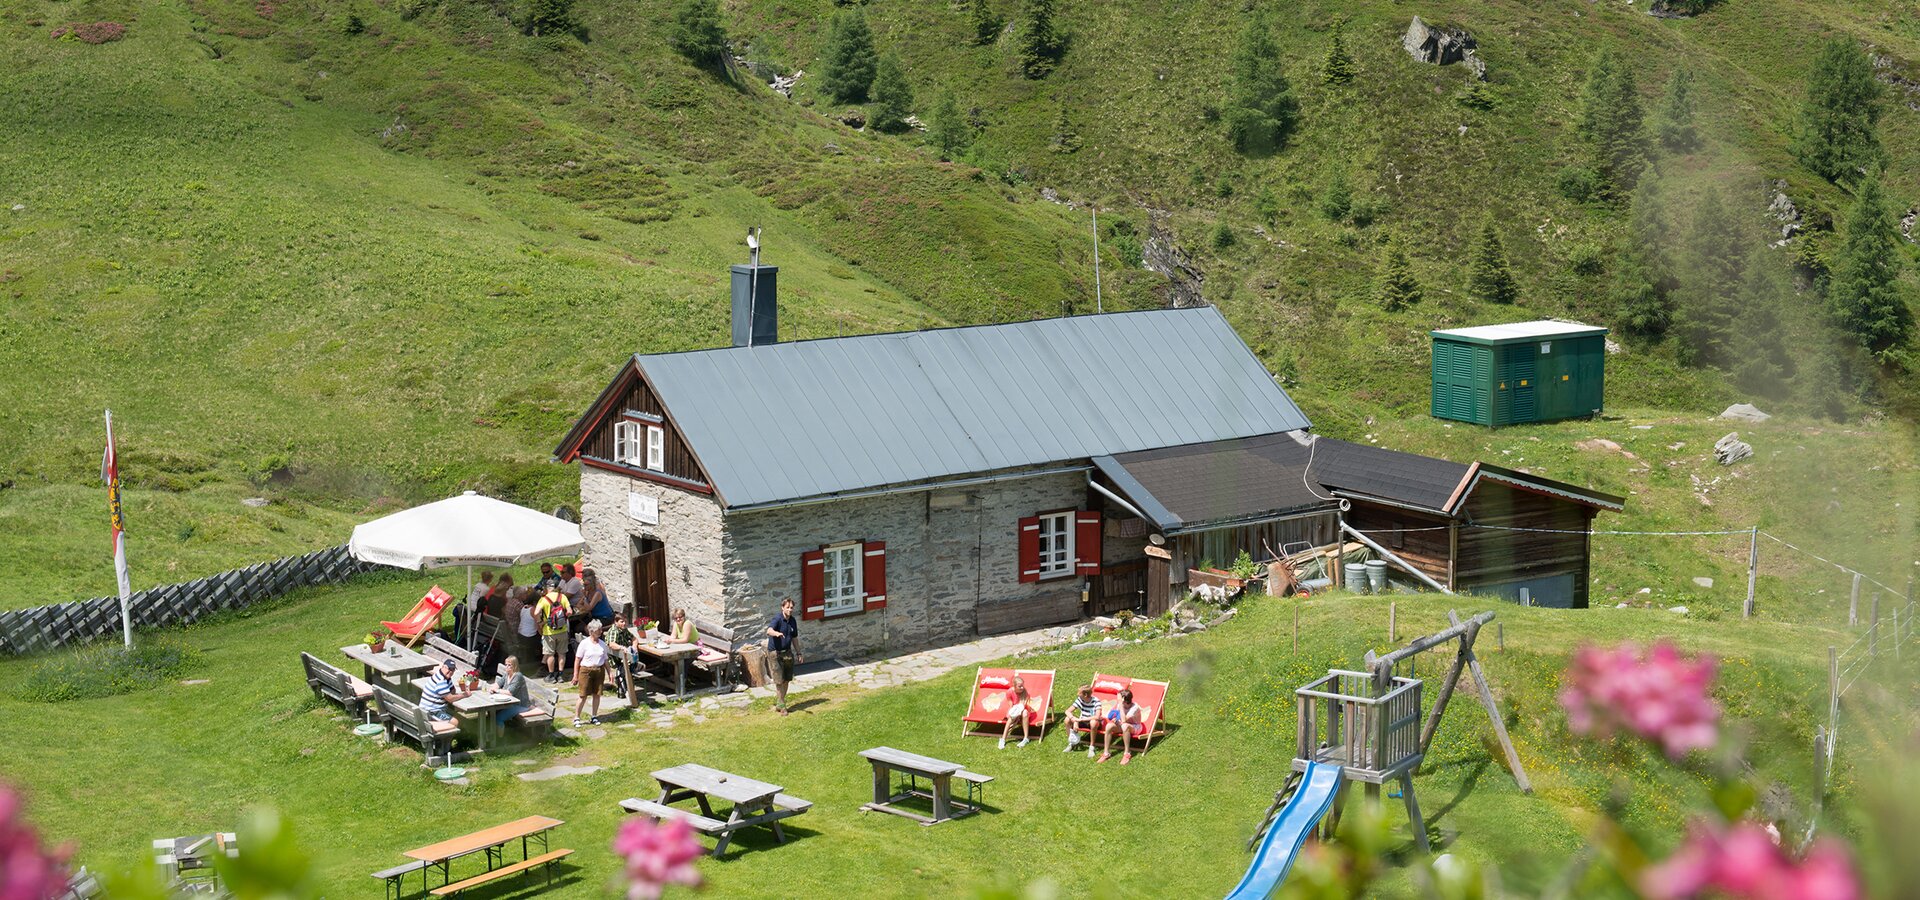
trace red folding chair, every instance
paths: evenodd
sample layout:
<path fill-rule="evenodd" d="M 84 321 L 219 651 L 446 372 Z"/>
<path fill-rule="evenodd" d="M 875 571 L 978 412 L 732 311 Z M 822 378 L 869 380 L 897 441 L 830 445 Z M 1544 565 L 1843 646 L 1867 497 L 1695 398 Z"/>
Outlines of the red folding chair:
<path fill-rule="evenodd" d="M 397 637 L 403 639 L 406 646 L 411 647 L 427 634 L 438 627 L 442 612 L 452 598 L 436 584 L 400 621 L 382 621 L 383 625 Z"/>
<path fill-rule="evenodd" d="M 1094 697 L 1101 703 L 1104 723 L 1104 713 L 1117 705 L 1119 693 L 1123 690 L 1131 690 L 1135 705 L 1140 708 L 1144 734 L 1136 752 L 1144 752 L 1155 737 L 1164 735 L 1164 706 L 1169 687 L 1168 682 L 1137 679 L 1096 673 L 1092 680 Z M 1089 741 L 1096 735 L 1094 728 L 1080 725 L 1079 730 L 1089 735 Z"/>
<path fill-rule="evenodd" d="M 1052 696 L 1055 674 L 1054 670 L 1023 670 L 995 668 L 980 668 L 970 691 L 970 703 L 962 721 L 962 735 L 998 737 L 1002 734 L 1007 718 L 1005 711 L 1007 707 L 1006 694 L 1016 676 L 1025 683 L 1033 709 L 1029 711 L 1029 724 L 1038 728 L 1043 741 L 1051 716 Z"/>

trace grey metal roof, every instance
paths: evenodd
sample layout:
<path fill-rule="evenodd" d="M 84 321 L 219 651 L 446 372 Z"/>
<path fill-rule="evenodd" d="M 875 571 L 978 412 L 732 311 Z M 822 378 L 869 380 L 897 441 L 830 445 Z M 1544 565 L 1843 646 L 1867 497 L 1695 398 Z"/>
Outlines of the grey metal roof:
<path fill-rule="evenodd" d="M 737 508 L 1139 450 L 1306 428 L 1310 423 L 1216 310 L 1207 307 L 1057 318 L 1007 324 L 803 341 L 634 357 L 729 508 Z"/>
<path fill-rule="evenodd" d="M 1304 432 L 1291 432 L 1096 457 L 1093 464 L 1167 534 L 1201 530 L 1224 523 L 1279 516 L 1335 506 L 1338 502 L 1320 486 L 1308 484 L 1306 477 L 1309 446 Z"/>

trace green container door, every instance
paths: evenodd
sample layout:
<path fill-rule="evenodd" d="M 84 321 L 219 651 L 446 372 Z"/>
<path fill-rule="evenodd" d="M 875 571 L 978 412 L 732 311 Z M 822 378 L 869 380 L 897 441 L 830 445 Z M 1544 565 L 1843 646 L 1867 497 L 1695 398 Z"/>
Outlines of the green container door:
<path fill-rule="evenodd" d="M 1437 341 L 1433 345 L 1431 414 L 1435 417 L 1488 425 L 1492 424 L 1492 393 L 1489 378 L 1493 368 L 1493 347 L 1455 342 Z"/>

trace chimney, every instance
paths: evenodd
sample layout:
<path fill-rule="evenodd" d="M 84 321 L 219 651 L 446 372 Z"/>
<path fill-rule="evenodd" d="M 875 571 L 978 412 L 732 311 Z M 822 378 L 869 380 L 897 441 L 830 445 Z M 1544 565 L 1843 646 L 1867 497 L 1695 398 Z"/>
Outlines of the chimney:
<path fill-rule="evenodd" d="M 777 344 L 777 267 L 759 265 L 758 229 L 749 229 L 747 242 L 750 249 L 750 265 L 731 265 L 732 345 L 737 347 Z"/>

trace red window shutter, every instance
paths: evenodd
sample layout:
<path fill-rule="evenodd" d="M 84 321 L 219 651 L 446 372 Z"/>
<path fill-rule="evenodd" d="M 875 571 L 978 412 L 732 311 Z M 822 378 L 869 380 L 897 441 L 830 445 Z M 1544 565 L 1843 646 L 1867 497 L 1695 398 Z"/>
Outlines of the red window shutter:
<path fill-rule="evenodd" d="M 1017 569 L 1018 581 L 1024 583 L 1037 582 L 1039 578 L 1039 519 L 1036 515 L 1020 519 L 1018 525 L 1018 562 Z"/>
<path fill-rule="evenodd" d="M 1075 512 L 1074 517 L 1076 530 L 1075 537 L 1076 573 L 1083 576 L 1100 574 L 1102 555 L 1102 513 L 1096 510 Z"/>
<path fill-rule="evenodd" d="M 818 550 L 804 552 L 801 557 L 801 619 L 806 620 L 815 620 L 824 618 L 824 554 Z"/>
<path fill-rule="evenodd" d="M 886 591 L 886 569 L 885 542 L 870 541 L 863 544 L 863 568 L 862 583 L 864 595 L 864 610 L 871 611 L 884 608 L 887 602 Z"/>

